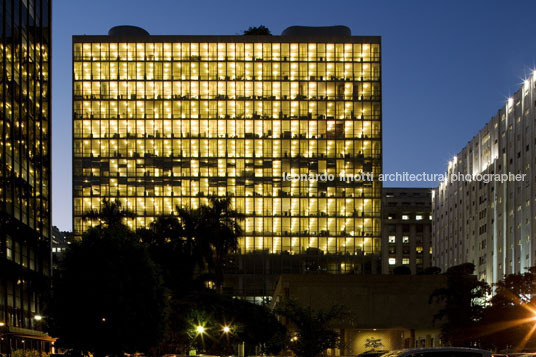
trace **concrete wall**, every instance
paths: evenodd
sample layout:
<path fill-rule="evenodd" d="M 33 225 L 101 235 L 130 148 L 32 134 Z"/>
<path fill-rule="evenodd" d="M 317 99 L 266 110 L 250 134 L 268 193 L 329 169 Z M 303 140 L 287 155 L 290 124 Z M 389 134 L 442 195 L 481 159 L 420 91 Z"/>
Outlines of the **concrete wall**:
<path fill-rule="evenodd" d="M 344 337 L 345 350 L 336 352 L 342 355 L 354 355 L 365 351 L 366 339 L 372 337 L 381 338 L 386 350 L 417 346 L 430 347 L 439 345 L 440 321 L 434 322 L 434 316 L 442 306 L 437 303 L 429 304 L 429 298 L 434 290 L 446 286 L 446 277 L 442 275 L 355 275 L 303 274 L 301 275 L 282 275 L 277 285 L 273 300 L 272 306 L 290 299 L 297 301 L 300 305 L 309 306 L 316 310 L 325 310 L 337 304 L 344 307 L 345 315 L 341 320 L 334 323 L 334 327 L 338 329 Z"/>

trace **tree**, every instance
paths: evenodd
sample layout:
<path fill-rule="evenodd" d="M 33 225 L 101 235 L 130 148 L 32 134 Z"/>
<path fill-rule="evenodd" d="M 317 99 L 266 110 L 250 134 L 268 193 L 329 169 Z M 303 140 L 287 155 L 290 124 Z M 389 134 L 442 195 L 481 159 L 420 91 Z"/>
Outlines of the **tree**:
<path fill-rule="evenodd" d="M 470 263 L 467 263 L 449 268 L 445 274 L 447 275 L 447 287 L 435 290 L 430 298 L 430 302 L 435 301 L 445 304 L 434 317 L 434 321 L 438 320 L 442 320 L 442 338 L 445 343 L 455 346 L 469 346 L 473 342 L 479 321 L 482 317 L 485 306 L 485 298 L 490 292 L 490 287 L 485 281 L 478 281 L 477 277 L 473 275 L 474 269 L 474 265 Z"/>
<path fill-rule="evenodd" d="M 256 351 L 265 354 L 274 355 L 279 353 L 285 344 L 286 330 L 273 313 L 265 307 L 219 294 L 213 291 L 207 290 L 194 292 L 189 296 L 181 300 L 182 305 L 181 309 L 177 310 L 179 319 L 187 316 L 181 331 L 190 331 L 189 336 L 191 343 L 208 354 L 215 355 L 226 355 L 233 354 L 232 346 L 244 342 L 247 355 L 253 355 Z M 202 337 L 195 331 L 198 325 L 202 325 L 206 329 Z M 223 326 L 229 327 L 228 334 L 223 331 Z"/>
<path fill-rule="evenodd" d="M 108 226 L 101 225 L 89 229 L 84 235 L 81 241 L 71 244 L 60 263 L 59 273 L 54 282 L 54 289 L 49 311 L 51 332 L 60 338 L 65 345 L 76 349 L 92 351 L 97 356 L 127 352 L 146 352 L 160 341 L 163 333 L 166 303 L 165 290 L 162 286 L 157 268 L 151 259 L 145 247 L 139 243 L 137 236 L 126 227 L 118 223 Z"/>
<path fill-rule="evenodd" d="M 298 357 L 315 357 L 319 355 L 328 348 L 334 348 L 339 346 L 340 342 L 340 336 L 330 327 L 330 323 L 334 320 L 342 317 L 342 308 L 339 306 L 334 306 L 327 311 L 315 311 L 310 307 L 305 307 L 299 306 L 296 302 L 289 300 L 283 306 L 276 309 L 276 313 L 286 318 L 289 324 L 291 336 L 289 336 L 288 348 Z"/>
<path fill-rule="evenodd" d="M 261 25 L 257 27 L 250 27 L 246 30 L 244 30 L 243 35 L 272 35 L 269 29 L 263 25 Z"/>
<path fill-rule="evenodd" d="M 411 271 L 409 267 L 404 265 L 400 265 L 402 266 L 398 266 L 393 269 L 393 274 L 396 275 L 411 275 Z"/>
<path fill-rule="evenodd" d="M 224 277 L 224 270 L 227 263 L 229 254 L 236 251 L 238 243 L 238 237 L 243 233 L 238 222 L 244 216 L 231 209 L 231 198 L 222 198 L 210 197 L 210 204 L 201 206 L 196 209 L 176 207 L 177 216 L 161 216 L 147 229 L 143 229 L 139 231 L 143 241 L 149 244 L 154 258 L 161 266 L 163 271 L 175 272 L 171 275 L 165 273 L 165 279 L 169 288 L 174 290 L 185 287 L 176 284 L 183 284 L 189 279 L 195 286 L 205 280 L 214 280 L 217 291 L 221 293 Z M 181 280 L 176 280 L 176 274 L 182 270 Z"/>
<path fill-rule="evenodd" d="M 112 227 L 117 226 L 123 224 L 123 219 L 128 218 L 134 218 L 135 214 L 127 209 L 123 209 L 122 206 L 121 201 L 117 200 L 113 201 L 114 202 L 110 201 L 104 197 L 102 206 L 99 210 L 91 209 L 84 213 L 82 217 L 83 220 L 89 220 L 91 221 L 95 220 L 102 224 Z"/>
<path fill-rule="evenodd" d="M 531 337 L 534 332 L 535 306 L 536 301 L 532 297 L 536 292 L 536 267 L 530 267 L 527 273 L 509 274 L 502 280 L 495 284 L 495 295 L 491 298 L 489 306 L 486 307 L 479 327 L 481 336 L 480 340 L 483 347 L 490 349 L 510 349 L 514 348 L 520 352 L 528 345 L 533 348 L 536 347 Z"/>
<path fill-rule="evenodd" d="M 185 228 L 181 223 L 176 216 L 159 216 L 155 221 L 150 224 L 149 228 L 142 228 L 137 231 L 140 240 L 148 246 L 148 250 L 152 258 L 159 266 L 164 284 L 173 296 L 180 296 L 188 294 L 194 287 L 202 283 L 195 279 L 196 266 L 201 265 L 200 258 L 193 256 L 195 237 L 185 232 Z M 195 221 L 195 219 L 189 217 L 188 222 Z M 193 230 L 188 227 L 187 230 Z M 190 212 L 186 211 L 185 215 Z"/>
<path fill-rule="evenodd" d="M 215 284 L 218 292 L 222 292 L 224 277 L 224 270 L 229 254 L 236 252 L 238 245 L 238 237 L 243 233 L 238 221 L 244 219 L 244 215 L 239 213 L 231 208 L 231 201 L 229 197 L 225 198 L 210 197 L 210 206 L 203 208 L 206 223 L 205 228 L 207 229 L 205 233 L 210 237 L 209 241 L 213 248 L 213 258 L 211 261 L 215 276 Z"/>
<path fill-rule="evenodd" d="M 441 268 L 434 266 L 430 267 L 425 268 L 421 274 L 428 275 L 437 275 L 441 273 Z"/>

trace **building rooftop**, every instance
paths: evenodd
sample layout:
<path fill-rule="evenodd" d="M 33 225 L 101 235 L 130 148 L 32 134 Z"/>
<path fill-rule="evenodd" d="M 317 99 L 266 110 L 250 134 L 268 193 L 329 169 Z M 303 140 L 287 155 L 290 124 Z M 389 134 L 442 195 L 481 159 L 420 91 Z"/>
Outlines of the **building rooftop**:
<path fill-rule="evenodd" d="M 331 26 L 291 26 L 282 31 L 281 35 L 170 35 L 152 35 L 146 30 L 138 26 L 126 25 L 114 26 L 109 30 L 107 35 L 77 35 L 73 36 L 73 42 L 109 42 L 113 41 L 124 42 L 127 37 L 129 41 L 142 42 L 196 41 L 215 42 L 330 42 L 339 43 L 358 42 L 380 43 L 381 36 L 353 36 L 349 27 L 341 25 Z"/>

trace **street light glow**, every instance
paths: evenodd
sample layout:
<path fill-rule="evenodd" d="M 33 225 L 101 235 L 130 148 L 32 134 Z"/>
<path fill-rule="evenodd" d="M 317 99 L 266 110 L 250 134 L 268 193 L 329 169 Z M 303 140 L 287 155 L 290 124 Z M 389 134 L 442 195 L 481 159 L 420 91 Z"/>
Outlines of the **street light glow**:
<path fill-rule="evenodd" d="M 196 327 L 196 330 L 198 334 L 203 334 L 205 332 L 205 328 L 202 326 L 200 325 Z"/>
<path fill-rule="evenodd" d="M 35 315 L 34 318 L 37 322 L 38 321 L 42 320 L 42 316 L 40 315 Z"/>
<path fill-rule="evenodd" d="M 224 326 L 223 328 L 223 332 L 225 333 L 229 333 L 230 331 L 230 327 L 228 326 Z"/>
<path fill-rule="evenodd" d="M 0 321 L 0 327 L 1 327 L 5 326 L 5 322 Z"/>

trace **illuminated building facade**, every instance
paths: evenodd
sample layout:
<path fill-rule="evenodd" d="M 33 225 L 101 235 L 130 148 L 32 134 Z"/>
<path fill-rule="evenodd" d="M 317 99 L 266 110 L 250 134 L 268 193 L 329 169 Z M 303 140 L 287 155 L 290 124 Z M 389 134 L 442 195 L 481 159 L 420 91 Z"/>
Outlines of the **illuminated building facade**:
<path fill-rule="evenodd" d="M 445 270 L 449 267 L 467 262 L 474 263 L 479 279 L 495 283 L 509 273 L 526 273 L 526 268 L 536 265 L 536 213 L 535 176 L 534 167 L 536 163 L 534 156 L 536 141 L 536 113 L 534 104 L 536 99 L 536 73 L 533 73 L 520 88 L 491 119 L 448 164 L 448 174 L 481 175 L 491 174 L 510 175 L 526 175 L 523 181 L 489 181 L 479 180 L 477 175 L 473 181 L 446 181 L 433 191 L 433 264 Z"/>
<path fill-rule="evenodd" d="M 287 30 L 280 36 L 152 36 L 142 29 L 128 26 L 112 28 L 107 36 L 73 36 L 73 158 L 74 234 L 79 236 L 94 223 L 80 218 L 86 210 L 100 207 L 103 198 L 118 199 L 138 216 L 127 223 L 133 229 L 149 225 L 158 215 L 173 213 L 176 206 L 196 207 L 207 202 L 210 195 L 231 196 L 234 207 L 247 216 L 242 224 L 244 234 L 239 241 L 239 255 L 289 256 L 310 255 L 339 257 L 320 268 L 335 272 L 355 272 L 363 268 L 353 260 L 380 256 L 381 182 L 341 182 L 339 174 L 381 173 L 381 104 L 380 37 L 353 37 L 345 26 L 340 32 L 314 28 L 313 32 Z M 337 179 L 330 181 L 283 179 L 286 174 L 332 174 Z M 240 262 L 235 269 L 245 269 Z M 266 274 L 266 263 L 260 270 Z"/>
<path fill-rule="evenodd" d="M 50 111 L 50 66 L 51 32 L 50 26 L 51 4 L 49 0 L 14 0 L 3 1 L 0 7 L 0 51 L 2 79 L 0 88 L 0 291 L 0 354 L 10 354 L 15 349 L 29 349 L 48 350 L 51 339 L 42 331 L 44 321 L 40 321 L 43 305 L 43 297 L 50 291 L 51 257 L 50 226 L 50 136 L 51 132 Z"/>
<path fill-rule="evenodd" d="M 383 218 L 382 225 L 382 274 L 393 273 L 394 267 L 405 266 L 409 268 L 412 274 L 422 273 L 427 268 L 431 267 L 432 253 L 432 240 L 431 231 L 432 225 L 431 188 L 383 188 L 382 213 Z"/>

